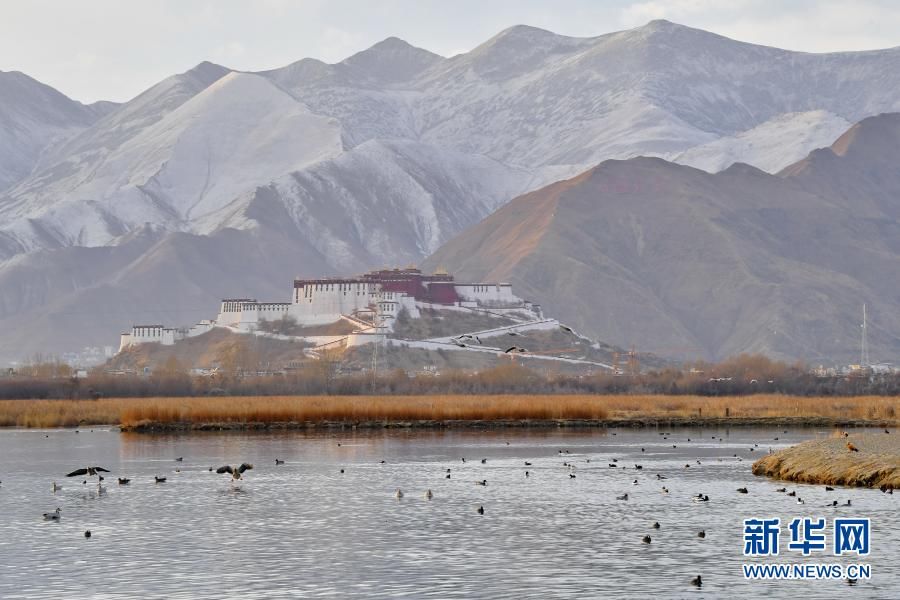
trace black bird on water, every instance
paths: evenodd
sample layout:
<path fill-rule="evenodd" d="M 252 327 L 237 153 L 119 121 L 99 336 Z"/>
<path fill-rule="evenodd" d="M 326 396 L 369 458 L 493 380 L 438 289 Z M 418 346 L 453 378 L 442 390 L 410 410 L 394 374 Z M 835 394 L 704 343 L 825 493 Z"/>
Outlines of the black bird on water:
<path fill-rule="evenodd" d="M 701 530 L 697 535 L 698 538 L 704 538 L 706 537 L 706 533 L 705 530 Z"/>
<path fill-rule="evenodd" d="M 121 485 L 125 485 L 129 484 L 131 480 L 128 478 L 120 478 L 122 477 L 118 478 L 118 484 Z"/>
<path fill-rule="evenodd" d="M 702 580 L 700 575 L 698 575 L 698 576 L 691 580 L 691 585 L 698 587 L 702 587 Z"/>
<path fill-rule="evenodd" d="M 740 493 L 744 494 L 748 494 L 748 489 L 745 487 L 740 487 L 742 488 L 737 488 L 737 492 Z"/>
<path fill-rule="evenodd" d="M 483 506 L 479 506 L 479 507 L 477 510 L 478 514 L 484 515 L 484 510 Z"/>
<path fill-rule="evenodd" d="M 655 529 L 659 529 L 660 527 L 660 526 L 659 522 L 654 522 L 652 526 Z"/>
<path fill-rule="evenodd" d="M 642 539 L 642 542 L 646 544 L 650 544 L 651 542 L 651 538 L 649 535 L 645 535 Z"/>

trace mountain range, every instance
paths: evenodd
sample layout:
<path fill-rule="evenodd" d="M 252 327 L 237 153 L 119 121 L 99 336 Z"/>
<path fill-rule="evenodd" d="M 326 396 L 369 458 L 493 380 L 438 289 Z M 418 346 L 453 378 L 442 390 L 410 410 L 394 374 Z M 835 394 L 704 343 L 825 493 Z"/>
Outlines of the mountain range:
<path fill-rule="evenodd" d="M 704 359 L 718 359 L 743 352 L 758 352 L 781 358 L 805 358 L 812 361 L 859 358 L 862 303 L 868 304 L 870 345 L 883 360 L 900 347 L 900 314 L 897 309 L 900 274 L 900 173 L 896 158 L 900 153 L 900 113 L 864 118 L 831 145 L 773 175 L 739 162 L 716 174 L 654 158 L 605 161 L 589 171 L 514 199 L 489 217 L 446 244 L 425 262 L 425 268 L 442 266 L 466 279 L 510 281 L 523 295 L 540 299 L 545 310 L 586 333 L 648 351 Z"/>
<path fill-rule="evenodd" d="M 445 58 L 391 37 L 334 65 L 307 58 L 278 69 L 250 74 L 206 62 L 162 81 L 128 102 L 82 105 L 20 73 L 0 73 L 0 326 L 4 332 L 0 360 L 114 342 L 117 333 L 135 322 L 187 323 L 213 315 L 219 296 L 252 295 L 271 300 L 286 300 L 292 276 L 338 274 L 432 258 L 473 277 L 482 272 L 514 280 L 530 296 L 611 343 L 659 346 L 690 345 L 706 358 L 751 349 L 804 357 L 837 357 L 845 348 L 862 294 L 827 290 L 825 273 L 814 274 L 820 294 L 839 294 L 842 300 L 820 315 L 829 342 L 801 334 L 810 324 L 789 314 L 781 335 L 799 341 L 774 344 L 722 322 L 701 335 L 703 318 L 691 292 L 710 284 L 701 278 L 652 281 L 645 264 L 632 264 L 605 245 L 624 232 L 611 229 L 609 207 L 584 206 L 584 221 L 594 223 L 577 248 L 546 246 L 558 219 L 534 215 L 548 230 L 529 241 L 509 238 L 511 256 L 459 255 L 460 243 L 514 210 L 560 188 L 579 196 L 599 177 L 601 189 L 636 186 L 635 196 L 617 194 L 618 227 L 639 222 L 644 245 L 679 235 L 679 228 L 658 230 L 628 211 L 632 202 L 658 202 L 675 193 L 665 211 L 738 210 L 717 194 L 758 197 L 753 182 L 777 195 L 766 201 L 825 203 L 834 216 L 870 214 L 870 219 L 892 219 L 883 180 L 872 171 L 849 188 L 836 166 L 823 167 L 814 149 L 831 145 L 851 124 L 880 113 L 900 110 L 900 49 L 845 53 L 807 54 L 748 44 L 661 20 L 640 28 L 589 38 L 573 38 L 526 26 L 511 27 L 467 53 Z M 566 286 L 544 288 L 539 270 L 523 272 L 521 256 L 582 263 L 617 262 L 623 289 L 577 316 L 565 307 Z M 723 286 L 721 319 L 763 314 L 762 301 Z M 686 226 L 681 244 L 709 243 L 710 253 L 729 251 L 737 265 L 745 250 L 717 245 L 722 225 Z M 828 234 L 858 237 L 840 242 L 881 257 L 865 227 L 836 229 Z M 788 262 L 755 274 L 763 288 L 792 280 Z M 863 168 L 830 148 L 848 173 Z M 872 298 L 873 311 L 887 313 L 891 300 Z M 615 286 L 597 280 L 592 288 L 611 295 Z M 683 190 L 704 185 L 704 201 Z M 888 334 L 872 342 L 892 349 Z"/>

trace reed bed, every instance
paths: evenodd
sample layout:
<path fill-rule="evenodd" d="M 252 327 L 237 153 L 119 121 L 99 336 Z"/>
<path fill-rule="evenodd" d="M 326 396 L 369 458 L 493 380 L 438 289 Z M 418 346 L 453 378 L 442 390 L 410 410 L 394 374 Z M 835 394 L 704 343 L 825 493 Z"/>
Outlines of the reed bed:
<path fill-rule="evenodd" d="M 165 424 L 332 422 L 387 421 L 393 422 L 469 420 L 588 420 L 721 419 L 829 419 L 835 421 L 860 421 L 895 422 L 900 403 L 898 397 L 799 397 L 776 395 L 724 397 L 641 395 L 510 395 L 353 396 L 292 396 L 107 398 L 95 400 L 0 400 L 0 426 L 39 427 L 68 427 L 103 424 L 130 426 L 150 423 Z"/>

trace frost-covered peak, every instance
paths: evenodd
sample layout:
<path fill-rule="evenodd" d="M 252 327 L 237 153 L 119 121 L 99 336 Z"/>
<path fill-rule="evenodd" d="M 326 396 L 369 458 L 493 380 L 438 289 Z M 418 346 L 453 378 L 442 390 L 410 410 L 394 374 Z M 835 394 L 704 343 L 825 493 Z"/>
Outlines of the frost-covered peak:
<path fill-rule="evenodd" d="M 348 58 L 341 63 L 359 71 L 365 77 L 387 83 L 405 81 L 411 79 L 432 65 L 444 59 L 438 55 L 414 46 L 396 37 L 390 37 L 364 50 L 357 53 Z"/>

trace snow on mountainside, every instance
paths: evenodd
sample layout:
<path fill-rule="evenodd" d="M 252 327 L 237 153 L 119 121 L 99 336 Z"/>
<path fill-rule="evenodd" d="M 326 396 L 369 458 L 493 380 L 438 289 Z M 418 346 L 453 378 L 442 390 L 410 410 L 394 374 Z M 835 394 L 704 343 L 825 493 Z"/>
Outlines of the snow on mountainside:
<path fill-rule="evenodd" d="M 68 98 L 54 89 L 18 72 L 0 72 L 0 192 L 10 187 L 31 172 L 47 149 L 86 128 L 116 105 L 109 103 L 86 106 Z"/>
<path fill-rule="evenodd" d="M 89 179 L 83 181 L 81 171 L 23 193 L 0 210 L 5 222 L 0 231 L 25 246 L 30 233 L 40 226 L 43 237 L 54 239 L 60 247 L 71 245 L 103 246 L 123 233 L 148 222 L 191 232 L 193 222 L 225 207 L 241 193 L 317 161 L 341 153 L 340 126 L 335 120 L 315 115 L 263 77 L 250 74 L 230 73 L 119 145 L 114 153 L 93 156 Z M 58 196 L 65 200 L 52 202 Z"/>
<path fill-rule="evenodd" d="M 674 157 L 713 170 L 741 161 L 774 170 L 829 140 L 839 126 L 878 113 L 900 110 L 900 49 L 850 53 L 804 54 L 744 43 L 664 21 L 654 21 L 643 27 L 590 38 L 573 38 L 522 25 L 506 29 L 470 52 L 446 59 L 392 37 L 333 65 L 309 58 L 261 73 L 241 73 L 207 62 L 166 79 L 125 104 L 81 106 L 42 88 L 25 94 L 0 81 L 0 135 L 6 135 L 8 115 L 15 115 L 13 143 L 0 146 L 0 280 L 15 271 L 1 305 L 39 310 L 43 301 L 59 312 L 86 298 L 85 286 L 100 286 L 94 279 L 78 281 L 80 269 L 71 269 L 74 288 L 34 291 L 27 282 L 28 270 L 87 256 L 71 249 L 123 245 L 148 222 L 158 237 L 153 273 L 176 268 L 185 281 L 207 279 L 203 268 L 232 277 L 237 291 L 256 274 L 289 272 L 287 259 L 268 271 L 273 252 L 286 251 L 320 272 L 357 271 L 390 263 L 418 261 L 516 195 L 578 173 L 606 159 L 644 155 Z M 219 262 L 225 239 L 238 244 L 247 267 L 230 272 Z M 181 265 L 173 248 L 203 249 L 200 259 Z M 125 266 L 118 265 L 102 285 L 126 280 Z M 173 293 L 162 285 L 149 288 L 147 301 Z M 144 273 L 147 263 L 132 260 L 129 273 Z M 15 312 L 0 312 L 17 327 Z M 174 323 L 186 318 L 185 312 L 172 312 Z M 191 297 L 197 303 L 204 293 L 198 288 Z"/>
<path fill-rule="evenodd" d="M 737 162 L 742 162 L 773 173 L 805 157 L 810 149 L 828 146 L 852 125 L 849 121 L 826 111 L 818 110 L 801 113 L 789 113 L 778 116 L 758 126 L 733 136 L 726 136 L 688 150 L 675 157 L 674 162 L 691 166 L 713 173 L 720 171 Z"/>

